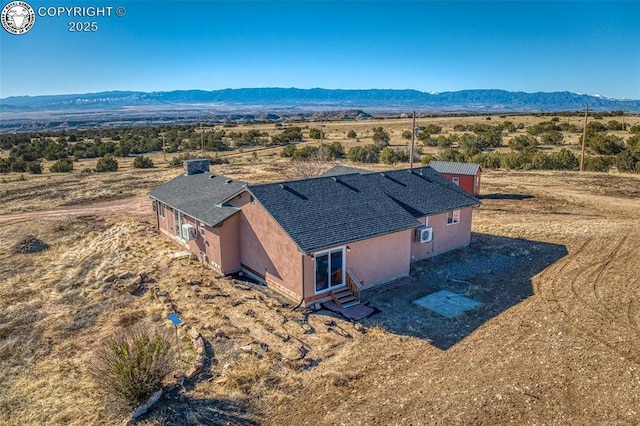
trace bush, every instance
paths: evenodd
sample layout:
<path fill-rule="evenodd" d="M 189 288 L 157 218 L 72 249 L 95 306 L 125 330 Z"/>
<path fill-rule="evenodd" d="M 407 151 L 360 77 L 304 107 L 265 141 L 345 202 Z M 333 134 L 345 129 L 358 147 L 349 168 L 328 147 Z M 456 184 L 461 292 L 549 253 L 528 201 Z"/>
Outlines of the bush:
<path fill-rule="evenodd" d="M 223 164 L 227 164 L 230 162 L 226 158 L 222 158 L 209 156 L 196 155 L 189 153 L 185 153 L 177 156 L 171 159 L 169 163 L 169 167 L 182 167 L 185 160 L 196 159 L 209 159 L 210 165 Z"/>
<path fill-rule="evenodd" d="M 409 162 L 409 154 L 404 150 L 399 150 L 387 147 L 380 152 L 380 162 L 387 164 L 394 164 L 398 162 Z"/>
<path fill-rule="evenodd" d="M 373 141 L 376 146 L 381 149 L 389 145 L 390 137 L 388 133 L 382 128 L 384 127 L 374 127 L 373 132 Z"/>
<path fill-rule="evenodd" d="M 404 132 L 403 130 L 402 137 L 404 139 L 408 139 L 408 140 L 412 139 L 412 137 L 413 133 L 411 131 L 407 130 L 405 130 Z"/>
<path fill-rule="evenodd" d="M 124 407 L 130 409 L 142 404 L 154 393 L 161 388 L 164 378 L 174 370 L 176 363 L 176 358 L 171 343 L 171 336 L 169 332 L 148 329 L 142 326 L 135 326 L 121 332 L 110 338 L 95 350 L 93 362 L 89 368 L 90 375 L 100 387 L 103 392 L 114 399 Z"/>
<path fill-rule="evenodd" d="M 560 131 L 552 130 L 554 131 L 549 131 L 541 134 L 540 139 L 543 144 L 552 145 L 561 145 L 564 141 L 564 137 Z"/>
<path fill-rule="evenodd" d="M 636 172 L 640 172 L 640 149 L 629 149 L 624 151 L 617 156 L 617 167 L 618 171 L 623 172 L 632 173 Z"/>
<path fill-rule="evenodd" d="M 289 145 L 285 145 L 280 154 L 281 157 L 289 158 L 293 157 L 295 153 L 297 148 L 294 144 L 287 144 Z"/>
<path fill-rule="evenodd" d="M 15 159 L 11 164 L 11 171 L 14 172 L 26 172 L 28 166 L 27 162 L 22 159 Z"/>
<path fill-rule="evenodd" d="M 50 171 L 54 173 L 67 173 L 73 171 L 73 163 L 71 160 L 67 159 L 62 159 L 55 162 L 55 163 L 50 166 Z"/>
<path fill-rule="evenodd" d="M 97 163 L 95 168 L 96 172 L 112 172 L 118 170 L 118 162 L 112 157 L 107 155 L 99 159 Z"/>
<path fill-rule="evenodd" d="M 311 128 L 309 131 L 309 138 L 312 139 L 319 139 L 324 138 L 324 132 L 321 132 L 321 130 L 316 128 Z"/>
<path fill-rule="evenodd" d="M 30 173 L 33 174 L 41 174 L 43 170 L 42 162 L 38 161 L 33 161 L 28 163 L 28 168 Z"/>
<path fill-rule="evenodd" d="M 534 137 L 527 135 L 518 135 L 511 139 L 508 143 L 509 148 L 515 151 L 528 151 L 535 150 L 539 142 Z"/>
<path fill-rule="evenodd" d="M 629 149 L 630 148 L 640 148 L 640 134 L 634 134 L 627 139 L 626 143 Z"/>
<path fill-rule="evenodd" d="M 370 144 L 363 146 L 355 146 L 349 149 L 347 156 L 348 159 L 355 162 L 372 163 L 378 163 L 379 159 L 380 149 L 374 144 Z"/>
<path fill-rule="evenodd" d="M 347 134 L 347 138 L 354 139 L 357 137 L 355 130 L 349 130 L 349 132 Z"/>
<path fill-rule="evenodd" d="M 587 146 L 595 152 L 599 154 L 608 155 L 616 155 L 624 150 L 624 146 L 622 138 L 613 135 L 607 134 L 597 133 L 587 138 Z"/>
<path fill-rule="evenodd" d="M 136 168 L 153 168 L 154 164 L 152 160 L 148 157 L 142 156 L 138 156 L 140 157 L 136 157 L 133 163 L 133 167 Z"/>
<path fill-rule="evenodd" d="M 431 161 L 435 159 L 435 157 L 430 154 L 426 154 L 420 159 L 421 165 L 425 166 L 429 164 Z"/>
<path fill-rule="evenodd" d="M 609 172 L 610 168 L 616 163 L 616 156 L 586 156 L 585 159 L 585 170 L 589 171 L 600 172 Z"/>

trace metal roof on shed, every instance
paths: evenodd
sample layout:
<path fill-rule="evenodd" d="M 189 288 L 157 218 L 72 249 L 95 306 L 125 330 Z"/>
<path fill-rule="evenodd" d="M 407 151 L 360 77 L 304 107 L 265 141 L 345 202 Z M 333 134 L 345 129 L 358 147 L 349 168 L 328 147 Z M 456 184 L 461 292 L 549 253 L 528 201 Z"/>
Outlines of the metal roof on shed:
<path fill-rule="evenodd" d="M 475 163 L 447 162 L 434 160 L 429 163 L 429 167 L 431 167 L 435 170 L 440 173 L 454 174 L 461 175 L 470 175 L 475 176 L 480 168 L 480 165 Z"/>

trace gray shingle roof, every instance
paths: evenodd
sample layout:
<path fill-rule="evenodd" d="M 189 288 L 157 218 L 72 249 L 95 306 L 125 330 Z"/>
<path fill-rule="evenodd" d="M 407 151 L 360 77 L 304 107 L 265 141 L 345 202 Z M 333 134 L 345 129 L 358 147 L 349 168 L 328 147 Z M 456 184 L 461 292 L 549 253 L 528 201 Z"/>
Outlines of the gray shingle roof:
<path fill-rule="evenodd" d="M 440 173 L 456 174 L 461 175 L 470 175 L 475 176 L 480 168 L 479 164 L 472 163 L 450 162 L 438 161 L 434 160 L 429 163 L 429 167 L 431 167 Z"/>
<path fill-rule="evenodd" d="M 239 211 L 236 207 L 223 205 L 228 199 L 242 191 L 246 185 L 243 181 L 233 180 L 223 176 L 206 172 L 187 176 L 183 174 L 149 192 L 149 196 L 162 202 L 198 220 L 208 224 L 214 226 Z"/>
<path fill-rule="evenodd" d="M 338 176 L 355 173 L 372 173 L 368 170 L 340 165 L 336 165 L 325 172 L 321 176 L 325 177 L 326 176 Z"/>
<path fill-rule="evenodd" d="M 303 252 L 310 252 L 419 226 L 418 217 L 479 204 L 478 200 L 457 187 L 429 167 L 410 170 L 401 170 L 382 173 L 350 174 L 339 176 L 317 178 L 276 184 L 249 185 L 248 189 L 287 233 Z"/>

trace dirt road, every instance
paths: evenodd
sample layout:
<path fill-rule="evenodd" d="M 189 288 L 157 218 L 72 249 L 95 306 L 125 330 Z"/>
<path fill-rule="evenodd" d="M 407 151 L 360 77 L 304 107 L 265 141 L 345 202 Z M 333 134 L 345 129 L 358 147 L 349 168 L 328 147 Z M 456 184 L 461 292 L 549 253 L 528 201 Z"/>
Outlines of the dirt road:
<path fill-rule="evenodd" d="M 67 217 L 91 215 L 110 215 L 126 213 L 132 215 L 147 215 L 152 212 L 150 199 L 145 196 L 141 196 L 114 201 L 99 203 L 95 203 L 67 208 L 52 210 L 28 212 L 13 214 L 0 215 L 0 223 L 13 222 L 42 218 L 57 217 Z"/>

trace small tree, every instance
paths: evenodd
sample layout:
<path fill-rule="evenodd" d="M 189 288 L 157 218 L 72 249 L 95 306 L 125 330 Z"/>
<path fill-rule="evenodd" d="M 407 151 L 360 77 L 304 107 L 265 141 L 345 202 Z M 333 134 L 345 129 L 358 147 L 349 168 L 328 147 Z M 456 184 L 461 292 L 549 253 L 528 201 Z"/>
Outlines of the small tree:
<path fill-rule="evenodd" d="M 323 132 L 319 129 L 315 128 L 311 128 L 309 131 L 309 138 L 312 139 L 321 139 L 321 137 L 324 137 L 324 132 Z"/>
<path fill-rule="evenodd" d="M 67 173 L 73 171 L 73 163 L 71 160 L 67 159 L 62 159 L 55 162 L 55 163 L 50 166 L 50 171 L 54 173 Z"/>
<path fill-rule="evenodd" d="M 373 141 L 378 148 L 383 148 L 389 145 L 390 138 L 389 133 L 385 131 L 383 127 L 374 127 L 373 132 L 374 130 L 373 137 Z"/>
<path fill-rule="evenodd" d="M 171 342 L 170 332 L 154 330 L 138 325 L 125 330 L 111 337 L 95 350 L 93 361 L 88 369 L 91 376 L 105 394 L 113 399 L 124 408 L 133 408 L 143 403 L 154 393 L 161 388 L 164 378 L 174 370 L 176 363 L 176 358 Z"/>
<path fill-rule="evenodd" d="M 347 134 L 347 138 L 354 139 L 357 137 L 355 130 L 351 129 L 353 130 L 349 130 L 349 132 Z"/>
<path fill-rule="evenodd" d="M 28 163 L 29 172 L 32 174 L 41 174 L 43 169 L 42 164 L 40 161 L 33 161 Z"/>
<path fill-rule="evenodd" d="M 140 157 L 136 157 L 133 163 L 133 167 L 136 168 L 153 168 L 154 164 L 152 160 L 148 157 L 142 156 L 138 156 Z"/>
<path fill-rule="evenodd" d="M 118 170 L 118 162 L 112 156 L 106 155 L 98 160 L 96 167 L 96 172 L 110 172 Z"/>

